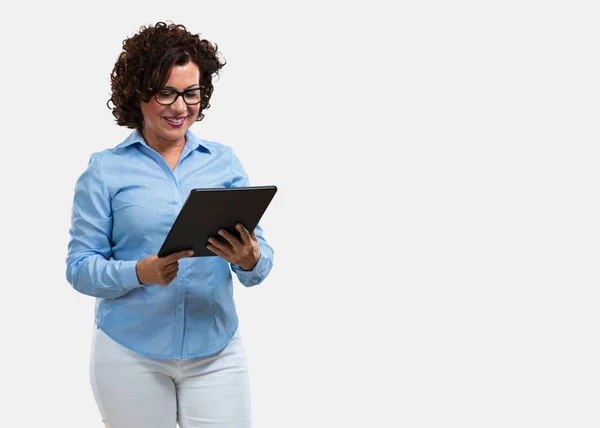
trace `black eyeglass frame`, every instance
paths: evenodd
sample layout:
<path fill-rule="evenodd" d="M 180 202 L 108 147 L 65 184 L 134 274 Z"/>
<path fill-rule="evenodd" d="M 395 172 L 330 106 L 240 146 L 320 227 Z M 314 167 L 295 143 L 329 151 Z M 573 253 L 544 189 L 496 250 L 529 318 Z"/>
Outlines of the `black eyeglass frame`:
<path fill-rule="evenodd" d="M 154 94 L 154 97 L 157 103 L 164 106 L 169 106 L 176 102 L 180 95 L 184 101 L 188 105 L 195 105 L 199 104 L 202 100 L 202 87 L 197 88 L 187 89 L 181 92 L 174 89 L 162 89 Z M 171 103 L 162 103 L 158 100 L 157 96 L 159 92 L 163 92 L 164 91 L 169 91 L 177 95 Z M 200 91 L 200 98 L 198 102 L 190 103 L 186 101 L 185 97 L 185 93 L 191 91 Z"/>

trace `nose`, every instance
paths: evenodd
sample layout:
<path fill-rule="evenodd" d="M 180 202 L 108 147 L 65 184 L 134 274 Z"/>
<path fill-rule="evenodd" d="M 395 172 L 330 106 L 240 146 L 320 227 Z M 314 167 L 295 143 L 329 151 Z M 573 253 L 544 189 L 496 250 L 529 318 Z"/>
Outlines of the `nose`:
<path fill-rule="evenodd" d="M 172 109 L 179 113 L 181 113 L 185 111 L 187 107 L 187 106 L 184 101 L 182 96 L 178 96 L 175 102 L 171 105 Z"/>

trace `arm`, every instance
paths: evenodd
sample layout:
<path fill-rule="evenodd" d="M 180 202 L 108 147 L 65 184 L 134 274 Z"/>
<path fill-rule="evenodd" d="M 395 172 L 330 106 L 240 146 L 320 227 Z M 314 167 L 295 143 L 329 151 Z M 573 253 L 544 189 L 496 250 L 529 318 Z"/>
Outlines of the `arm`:
<path fill-rule="evenodd" d="M 110 238 L 112 231 L 112 216 L 110 200 L 106 187 L 102 178 L 100 158 L 100 154 L 92 154 L 87 168 L 79 178 L 76 184 L 71 221 L 71 226 L 69 232 L 71 237 L 68 247 L 66 278 L 75 290 L 87 295 L 110 299 L 118 298 L 141 285 L 138 280 L 136 272 L 136 261 L 122 261 L 110 260 L 112 253 Z"/>
<path fill-rule="evenodd" d="M 252 270 L 246 271 L 236 264 L 231 264 L 231 269 L 237 276 L 239 280 L 244 286 L 248 287 L 260 284 L 268 275 L 272 268 L 273 262 L 274 250 L 265 240 L 262 228 L 259 223 L 255 229 L 256 237 L 260 247 L 260 257 L 257 263 Z M 241 163 L 231 148 L 231 168 L 233 176 L 231 187 L 245 187 L 250 186 L 249 179 Z"/>

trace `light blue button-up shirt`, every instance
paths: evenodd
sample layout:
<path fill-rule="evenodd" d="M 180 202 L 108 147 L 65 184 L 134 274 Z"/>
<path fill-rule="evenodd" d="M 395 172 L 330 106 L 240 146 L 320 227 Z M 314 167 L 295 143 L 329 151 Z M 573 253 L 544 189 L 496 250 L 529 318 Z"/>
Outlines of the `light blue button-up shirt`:
<path fill-rule="evenodd" d="M 172 171 L 163 157 L 147 145 L 141 133 L 135 130 L 124 142 L 113 148 L 92 154 L 87 168 L 78 179 L 75 188 L 68 248 L 66 276 L 69 283 L 79 292 L 96 297 L 95 322 L 112 339 L 130 349 L 154 358 L 181 359 L 210 355 L 225 347 L 236 332 L 238 321 L 233 295 L 232 270 L 243 285 L 249 287 L 261 283 L 272 269 L 273 250 L 264 238 L 260 224 L 255 230 L 261 251 L 260 259 L 252 271 L 245 271 L 218 256 L 186 258 L 179 260 L 178 276 L 167 287 L 156 284 L 140 285 L 134 265 L 142 258 L 157 254 L 190 191 L 195 188 L 245 187 L 250 185 L 247 174 L 230 146 L 199 139 L 188 130 L 178 165 Z"/>

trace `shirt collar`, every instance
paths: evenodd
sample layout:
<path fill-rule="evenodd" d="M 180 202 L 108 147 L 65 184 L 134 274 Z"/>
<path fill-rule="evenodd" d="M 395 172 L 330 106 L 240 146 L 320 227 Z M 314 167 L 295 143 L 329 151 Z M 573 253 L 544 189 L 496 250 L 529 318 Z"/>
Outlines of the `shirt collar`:
<path fill-rule="evenodd" d="M 187 130 L 185 135 L 186 137 L 186 145 L 190 151 L 194 150 L 200 147 L 203 150 L 210 153 L 210 150 L 204 142 L 193 134 L 190 130 Z M 142 134 L 138 129 L 135 129 L 123 142 L 116 147 L 116 149 L 124 148 L 134 144 L 139 143 L 148 147 Z"/>

